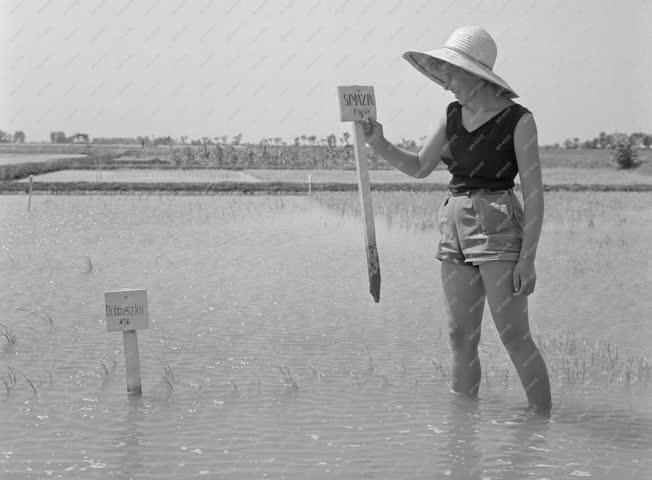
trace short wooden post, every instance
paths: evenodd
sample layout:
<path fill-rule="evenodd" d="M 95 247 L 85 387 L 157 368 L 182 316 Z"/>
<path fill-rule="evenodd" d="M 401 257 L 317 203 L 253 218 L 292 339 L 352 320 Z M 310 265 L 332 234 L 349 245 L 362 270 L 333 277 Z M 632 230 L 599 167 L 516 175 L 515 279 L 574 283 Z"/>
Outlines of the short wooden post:
<path fill-rule="evenodd" d="M 131 395 L 142 395 L 138 342 L 136 329 L 147 329 L 149 325 L 149 316 L 146 290 L 124 290 L 105 292 L 106 327 L 108 331 L 122 331 L 126 368 L 127 392 Z"/>
<path fill-rule="evenodd" d="M 353 121 L 354 125 L 353 132 L 353 142 L 364 230 L 370 292 L 374 299 L 375 303 L 379 303 L 381 279 L 378 254 L 375 235 L 375 229 L 368 171 L 368 161 L 365 144 L 364 130 L 361 122 L 370 118 L 376 120 L 376 106 L 373 86 L 338 86 L 338 94 L 340 109 L 340 121 Z"/>
<path fill-rule="evenodd" d="M 30 175 L 29 180 L 29 188 L 28 207 L 28 213 L 30 210 L 31 206 L 31 202 L 33 183 L 33 175 Z"/>
<path fill-rule="evenodd" d="M 136 330 L 123 331 L 123 340 L 126 365 L 126 370 L 127 390 L 128 394 L 138 395 L 142 395 L 138 341 Z"/>
<path fill-rule="evenodd" d="M 311 175 L 309 175 L 308 178 L 308 193 L 310 196 L 311 192 Z"/>

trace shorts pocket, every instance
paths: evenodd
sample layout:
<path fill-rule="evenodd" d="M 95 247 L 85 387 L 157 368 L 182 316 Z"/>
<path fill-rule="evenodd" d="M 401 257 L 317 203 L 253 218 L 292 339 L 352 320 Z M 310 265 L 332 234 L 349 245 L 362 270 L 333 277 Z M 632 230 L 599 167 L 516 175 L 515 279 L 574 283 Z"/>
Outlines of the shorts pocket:
<path fill-rule="evenodd" d="M 444 232 L 444 225 L 447 220 L 447 206 L 449 202 L 450 196 L 447 196 L 442 205 L 438 209 L 438 218 L 439 232 L 442 236 Z"/>
<path fill-rule="evenodd" d="M 517 197 L 511 196 L 510 199 L 511 199 L 513 214 L 513 220 L 515 227 L 522 236 L 524 229 L 524 216 L 525 218 L 524 209 Z"/>
<path fill-rule="evenodd" d="M 514 207 L 512 203 L 511 195 L 507 195 L 477 195 L 473 196 L 476 213 L 477 223 L 481 232 L 488 235 L 509 236 L 514 234 Z"/>

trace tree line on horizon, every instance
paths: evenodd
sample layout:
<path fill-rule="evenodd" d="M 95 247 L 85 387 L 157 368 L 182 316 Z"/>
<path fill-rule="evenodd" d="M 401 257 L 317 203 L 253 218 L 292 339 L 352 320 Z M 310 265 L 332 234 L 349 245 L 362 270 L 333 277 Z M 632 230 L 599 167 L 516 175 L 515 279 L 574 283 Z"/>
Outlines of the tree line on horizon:
<path fill-rule="evenodd" d="M 261 146 L 291 146 L 280 137 L 263 138 L 256 143 L 242 142 L 242 133 L 233 136 L 229 143 L 229 135 L 191 139 L 187 136 L 176 137 L 151 135 L 147 136 L 125 137 L 95 137 L 91 139 L 87 133 L 76 133 L 68 137 L 64 131 L 51 131 L 50 136 L 50 143 L 57 144 L 78 143 L 103 145 L 118 144 L 148 146 L 200 146 L 204 145 Z M 611 148 L 617 136 L 621 138 L 623 134 L 619 132 L 607 133 L 602 131 L 596 137 L 582 141 L 577 137 L 566 139 L 562 142 L 539 146 L 544 149 L 600 149 Z M 344 147 L 350 147 L 351 133 L 345 132 L 338 138 L 334 133 L 319 139 L 316 135 L 303 135 L 295 137 L 293 146 L 322 146 L 332 148 L 339 146 Z M 652 148 L 652 135 L 644 132 L 637 132 L 627 135 L 633 148 Z M 26 135 L 22 130 L 16 130 L 13 134 L 0 130 L 0 143 L 26 143 Z M 420 148 L 427 137 L 423 136 L 419 138 L 419 144 L 413 140 L 403 138 L 395 145 L 410 150 Z"/>

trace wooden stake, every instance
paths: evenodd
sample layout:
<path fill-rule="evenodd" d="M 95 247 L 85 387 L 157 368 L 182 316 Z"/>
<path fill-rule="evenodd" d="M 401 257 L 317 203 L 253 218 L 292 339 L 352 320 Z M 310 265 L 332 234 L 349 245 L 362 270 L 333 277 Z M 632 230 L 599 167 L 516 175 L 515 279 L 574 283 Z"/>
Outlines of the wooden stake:
<path fill-rule="evenodd" d="M 378 252 L 376 243 L 374 219 L 371 198 L 364 130 L 362 122 L 370 118 L 376 120 L 376 104 L 373 86 L 348 85 L 350 86 L 338 86 L 338 97 L 340 109 L 340 120 L 344 122 L 352 121 L 354 126 L 353 131 L 353 142 L 363 222 L 370 291 L 376 304 L 379 302 L 381 281 Z"/>
<path fill-rule="evenodd" d="M 30 175 L 29 180 L 29 188 L 28 207 L 28 212 L 30 211 L 31 203 L 32 192 L 33 182 L 33 175 Z"/>
<path fill-rule="evenodd" d="M 136 329 L 145 329 L 149 327 L 149 310 L 146 290 L 133 290 L 124 289 L 116 291 L 105 292 L 106 331 L 122 331 L 125 359 L 127 387 L 128 395 L 142 395 L 139 353 L 137 334 Z"/>
<path fill-rule="evenodd" d="M 137 334 L 136 330 L 128 330 L 123 332 L 123 340 L 126 365 L 127 393 L 131 395 L 142 395 L 142 391 L 140 371 L 139 351 L 138 346 Z"/>
<path fill-rule="evenodd" d="M 379 303 L 380 297 L 380 287 L 381 281 L 379 261 L 375 233 L 375 227 L 367 161 L 368 163 L 363 126 L 360 121 L 354 121 L 353 140 L 359 191 L 362 212 L 366 251 L 370 292 L 372 295 L 375 303 Z"/>

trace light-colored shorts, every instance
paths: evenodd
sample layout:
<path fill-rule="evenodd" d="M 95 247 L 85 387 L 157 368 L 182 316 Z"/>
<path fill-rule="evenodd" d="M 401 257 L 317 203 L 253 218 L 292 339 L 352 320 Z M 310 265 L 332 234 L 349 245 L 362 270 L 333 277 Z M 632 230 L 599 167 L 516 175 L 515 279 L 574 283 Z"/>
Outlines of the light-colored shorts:
<path fill-rule="evenodd" d="M 436 259 L 461 264 L 471 264 L 475 266 L 483 262 L 493 260 L 503 260 L 518 261 L 522 244 L 524 211 L 520 202 L 511 189 L 491 191 L 484 189 L 460 193 L 448 193 L 438 210 L 439 229 L 441 236 L 437 250 Z"/>

